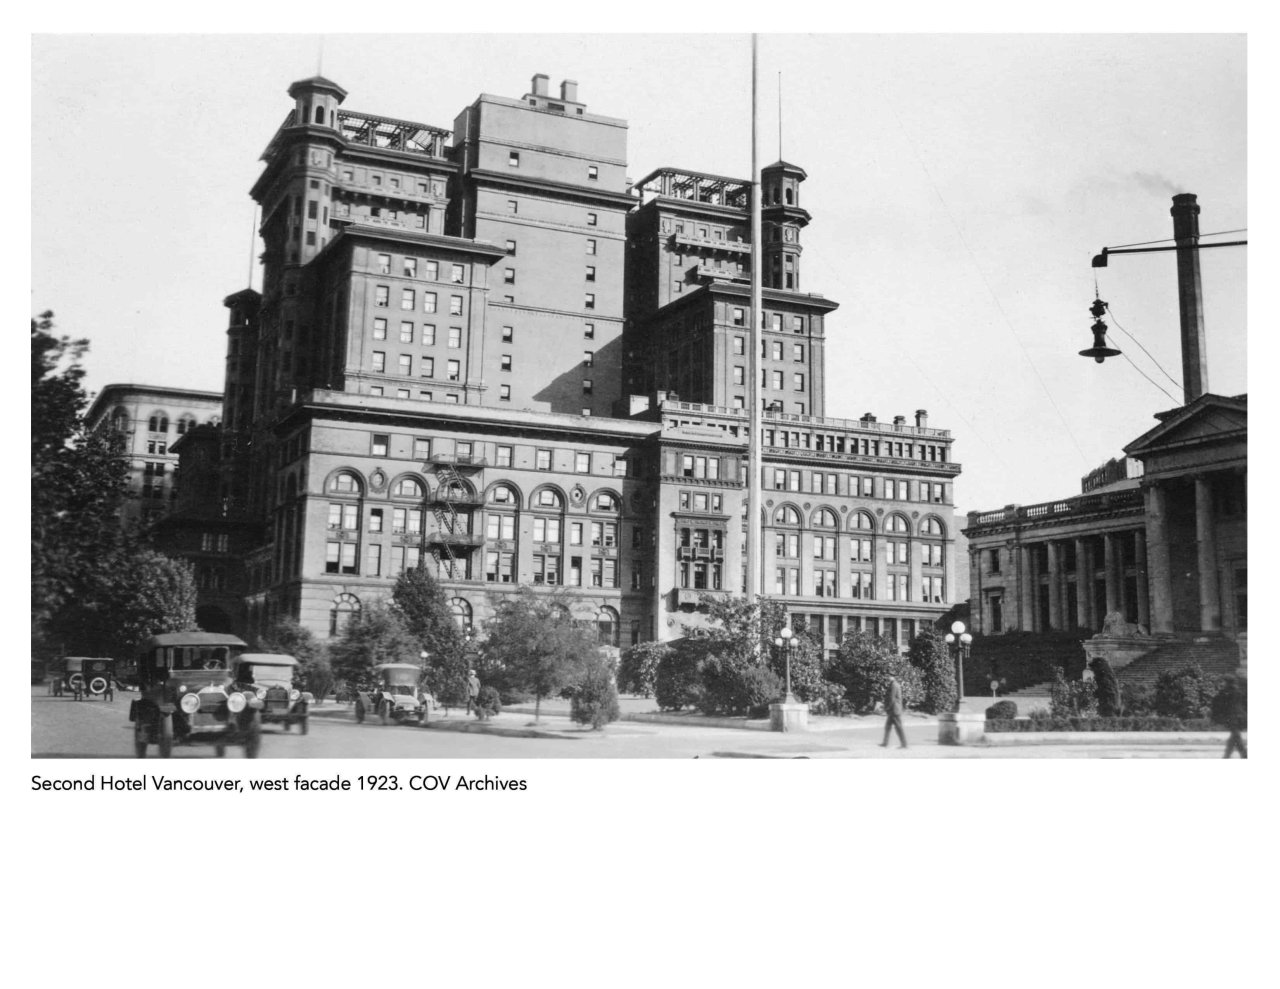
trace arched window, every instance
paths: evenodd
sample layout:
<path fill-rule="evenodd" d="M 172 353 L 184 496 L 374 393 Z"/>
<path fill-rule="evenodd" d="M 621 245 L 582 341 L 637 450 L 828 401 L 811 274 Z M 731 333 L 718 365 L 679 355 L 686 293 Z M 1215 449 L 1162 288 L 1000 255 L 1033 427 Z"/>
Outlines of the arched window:
<path fill-rule="evenodd" d="M 870 513 L 864 512 L 858 512 L 850 519 L 851 528 L 863 530 L 873 531 L 875 527 L 874 520 Z"/>
<path fill-rule="evenodd" d="M 337 472 L 329 478 L 327 489 L 330 493 L 347 494 L 361 494 L 363 487 L 361 481 L 353 472 L 343 470 Z"/>
<path fill-rule="evenodd" d="M 936 518 L 931 516 L 925 519 L 921 527 L 921 535 L 928 536 L 941 537 L 945 534 L 941 522 Z"/>
<path fill-rule="evenodd" d="M 471 606 L 463 597 L 452 597 L 448 603 L 449 609 L 454 622 L 460 630 L 464 632 L 471 627 L 473 614 Z"/>
<path fill-rule="evenodd" d="M 342 634 L 351 620 L 360 613 L 361 607 L 360 601 L 355 595 L 348 593 L 340 593 L 334 599 L 330 613 L 330 637 L 334 637 Z"/>
<path fill-rule="evenodd" d="M 563 500 L 560 494 L 552 488 L 542 488 L 537 492 L 533 503 L 539 508 L 550 508 L 559 510 L 563 508 Z"/>
<path fill-rule="evenodd" d="M 322 124 L 324 123 L 324 106 L 316 105 L 314 112 L 314 122 Z"/>
<path fill-rule="evenodd" d="M 794 200 L 794 192 L 789 186 L 785 191 L 785 200 L 787 204 L 792 204 Z"/>
<path fill-rule="evenodd" d="M 885 531 L 892 533 L 909 533 L 910 529 L 909 523 L 905 517 L 899 514 L 893 514 L 886 520 Z"/>
<path fill-rule="evenodd" d="M 167 433 L 169 428 L 169 420 L 166 412 L 155 412 L 150 417 L 148 421 L 148 428 L 150 432 L 163 433 Z"/>
<path fill-rule="evenodd" d="M 597 637 L 597 644 L 601 646 L 619 646 L 620 622 L 618 612 L 610 606 L 601 606 L 596 615 Z"/>
<path fill-rule="evenodd" d="M 422 482 L 417 478 L 411 475 L 405 475 L 397 480 L 392 487 L 391 493 L 392 497 L 408 499 L 419 501 L 423 499 L 425 492 Z"/>
<path fill-rule="evenodd" d="M 800 517 L 798 511 L 793 507 L 789 505 L 784 505 L 777 510 L 774 517 L 774 525 L 796 526 L 798 527 L 801 523 Z"/>
<path fill-rule="evenodd" d="M 823 508 L 814 513 L 812 524 L 815 528 L 837 528 L 838 524 L 836 515 L 831 509 Z"/>
<path fill-rule="evenodd" d="M 615 513 L 619 511 L 620 505 L 618 498 L 610 492 L 601 492 L 596 495 L 592 504 L 592 511 L 606 513 Z"/>
<path fill-rule="evenodd" d="M 488 504 L 509 508 L 518 508 L 520 501 L 519 493 L 511 486 L 506 484 L 497 484 L 491 488 L 487 495 L 486 500 Z"/>
<path fill-rule="evenodd" d="M 505 484 L 497 484 L 489 490 L 486 500 L 486 537 L 490 540 L 512 541 L 516 539 L 517 525 L 517 514 L 520 502 L 519 494 L 512 486 Z"/>
<path fill-rule="evenodd" d="M 184 413 L 178 419 L 176 425 L 176 432 L 180 435 L 187 433 L 190 429 L 194 428 L 197 423 L 196 417 L 189 413 Z"/>

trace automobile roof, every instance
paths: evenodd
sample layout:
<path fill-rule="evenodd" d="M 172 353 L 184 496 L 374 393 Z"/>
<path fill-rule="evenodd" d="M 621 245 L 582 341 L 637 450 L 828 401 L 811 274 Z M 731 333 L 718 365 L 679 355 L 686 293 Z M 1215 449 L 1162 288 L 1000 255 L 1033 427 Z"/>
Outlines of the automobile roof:
<path fill-rule="evenodd" d="M 242 653 L 234 659 L 236 663 L 249 663 L 257 665 L 284 666 L 299 666 L 298 660 L 290 655 L 284 654 L 256 653 Z"/>
<path fill-rule="evenodd" d="M 416 664 L 406 663 L 385 663 L 376 665 L 372 669 L 376 671 L 388 669 L 412 669 L 421 671 L 422 667 Z"/>
<path fill-rule="evenodd" d="M 185 645 L 203 645 L 248 646 L 243 640 L 236 636 L 228 634 L 197 631 L 164 633 L 150 637 L 144 645 L 144 650 L 160 646 Z"/>

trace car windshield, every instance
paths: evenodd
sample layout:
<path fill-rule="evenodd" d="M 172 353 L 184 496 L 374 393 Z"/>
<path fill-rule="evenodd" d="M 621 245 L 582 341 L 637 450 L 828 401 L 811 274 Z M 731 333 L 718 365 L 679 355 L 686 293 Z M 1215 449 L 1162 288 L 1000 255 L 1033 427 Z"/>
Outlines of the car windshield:
<path fill-rule="evenodd" d="M 389 689 L 404 687 L 412 688 L 417 684 L 421 671 L 416 667 L 409 667 L 383 670 L 384 682 Z"/>
<path fill-rule="evenodd" d="M 391 693 L 399 695 L 413 696 L 415 692 L 414 686 L 402 684 L 393 684 L 388 688 Z"/>
<path fill-rule="evenodd" d="M 156 666 L 166 666 L 173 671 L 202 670 L 227 670 L 230 650 L 225 646 L 174 646 L 157 651 Z"/>
<path fill-rule="evenodd" d="M 270 665 L 261 663 L 244 663 L 239 666 L 236 678 L 239 682 L 270 686 L 277 686 L 292 687 L 292 680 L 293 668 L 289 666 Z"/>

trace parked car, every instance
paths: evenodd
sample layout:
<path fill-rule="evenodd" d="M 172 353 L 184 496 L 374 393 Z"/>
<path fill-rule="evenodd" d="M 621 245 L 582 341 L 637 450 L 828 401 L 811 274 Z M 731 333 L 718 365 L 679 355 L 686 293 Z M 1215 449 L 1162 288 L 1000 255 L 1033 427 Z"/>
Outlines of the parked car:
<path fill-rule="evenodd" d="M 422 691 L 419 685 L 423 671 L 419 666 L 403 663 L 379 664 L 373 668 L 377 685 L 371 690 L 356 693 L 355 714 L 357 722 L 363 722 L 367 717 L 378 716 L 384 725 L 392 722 L 401 723 L 407 720 L 415 720 L 420 724 L 425 724 L 435 700 L 430 695 Z"/>
<path fill-rule="evenodd" d="M 115 678 L 115 659 L 101 657 L 65 657 L 64 690 L 70 690 L 75 700 L 100 696 L 107 700 L 114 700 Z"/>
<path fill-rule="evenodd" d="M 301 734 L 308 734 L 309 705 L 314 701 L 313 695 L 295 687 L 292 680 L 299 661 L 286 654 L 243 653 L 233 660 L 232 676 L 234 688 L 247 694 L 254 693 L 263 703 L 259 718 L 263 724 L 279 723 L 288 731 L 295 724 L 299 725 Z"/>
<path fill-rule="evenodd" d="M 246 758 L 256 758 L 260 749 L 262 700 L 255 693 L 236 689 L 232 676 L 233 661 L 248 649 L 247 644 L 234 635 L 199 632 L 180 632 L 154 636 L 144 645 L 138 669 L 140 696 L 130 704 L 129 719 L 134 725 L 135 756 L 145 757 L 148 746 L 155 743 L 162 758 L 170 757 L 174 744 L 211 744 L 220 758 L 231 745 L 243 746 Z"/>

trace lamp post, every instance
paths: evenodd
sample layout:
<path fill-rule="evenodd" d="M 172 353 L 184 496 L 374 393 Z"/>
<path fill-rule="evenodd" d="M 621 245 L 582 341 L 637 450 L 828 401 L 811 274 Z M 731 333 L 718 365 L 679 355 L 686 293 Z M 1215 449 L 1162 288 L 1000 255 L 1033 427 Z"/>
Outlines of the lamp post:
<path fill-rule="evenodd" d="M 964 696 L 963 673 L 964 660 L 968 654 L 972 640 L 972 635 L 966 631 L 966 627 L 962 621 L 955 621 L 951 627 L 951 632 L 945 636 L 945 641 L 954 652 L 956 671 L 957 697 L 955 711 L 959 713 L 962 709 Z"/>
<path fill-rule="evenodd" d="M 796 644 L 793 635 L 793 630 L 789 627 L 783 627 L 780 632 L 779 637 L 775 639 L 775 646 L 783 652 L 785 661 L 786 691 L 783 703 L 790 704 L 796 703 L 791 687 L 791 653 Z"/>

